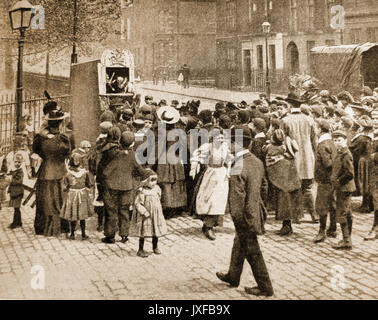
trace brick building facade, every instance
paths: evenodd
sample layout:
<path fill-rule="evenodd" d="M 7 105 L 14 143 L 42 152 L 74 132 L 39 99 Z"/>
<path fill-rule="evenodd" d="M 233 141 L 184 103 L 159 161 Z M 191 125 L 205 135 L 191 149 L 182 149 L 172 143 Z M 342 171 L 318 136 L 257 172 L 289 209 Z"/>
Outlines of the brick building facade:
<path fill-rule="evenodd" d="M 276 91 L 286 90 L 287 76 L 296 73 L 307 73 L 309 69 L 309 53 L 312 47 L 323 45 L 334 45 L 340 43 L 340 33 L 331 28 L 330 23 L 332 18 L 331 7 L 338 4 L 338 0 L 217 0 L 217 69 L 218 73 L 216 82 L 218 87 L 227 88 L 238 88 L 248 90 L 265 91 L 266 49 L 265 35 L 262 30 L 262 23 L 267 20 L 271 25 L 271 30 L 268 39 L 268 62 L 272 87 Z"/>
<path fill-rule="evenodd" d="M 189 66 L 194 77 L 213 73 L 215 69 L 215 45 L 216 23 L 216 0 L 134 0 L 132 6 L 125 7 L 123 15 L 127 47 L 134 53 L 137 73 L 141 73 L 143 78 L 151 78 L 153 68 L 166 69 L 171 77 L 175 77 L 178 70 L 184 63 Z"/>
<path fill-rule="evenodd" d="M 378 0 L 344 0 L 343 5 L 345 8 L 345 29 L 344 39 L 345 43 L 354 44 L 358 44 L 367 42 L 378 43 Z"/>

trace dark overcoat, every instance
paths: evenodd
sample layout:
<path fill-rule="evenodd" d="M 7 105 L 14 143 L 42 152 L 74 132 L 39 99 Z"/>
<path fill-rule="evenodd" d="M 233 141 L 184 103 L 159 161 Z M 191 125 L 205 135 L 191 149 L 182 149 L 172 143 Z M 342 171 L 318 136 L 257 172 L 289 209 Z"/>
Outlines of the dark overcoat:
<path fill-rule="evenodd" d="M 317 147 L 315 165 L 315 173 L 314 175 L 316 182 L 324 184 L 330 184 L 331 182 L 330 178 L 332 171 L 332 162 L 336 155 L 336 149 L 332 139 L 328 139 L 319 143 Z"/>
<path fill-rule="evenodd" d="M 353 193 L 356 189 L 354 179 L 354 175 L 353 158 L 351 153 L 347 147 L 345 147 L 338 150 L 334 159 L 333 164 L 331 176 L 331 182 L 334 188 L 338 192 L 348 192 Z"/>
<path fill-rule="evenodd" d="M 264 165 L 256 156 L 249 152 L 235 160 L 235 163 L 231 172 L 231 176 L 229 182 L 229 195 L 228 199 L 230 212 L 236 229 L 243 230 L 247 230 L 260 235 L 264 233 L 264 224 L 266 216 L 264 210 L 263 202 L 261 198 L 261 188 L 262 182 L 265 176 Z M 241 169 L 240 174 L 236 174 L 238 169 Z"/>

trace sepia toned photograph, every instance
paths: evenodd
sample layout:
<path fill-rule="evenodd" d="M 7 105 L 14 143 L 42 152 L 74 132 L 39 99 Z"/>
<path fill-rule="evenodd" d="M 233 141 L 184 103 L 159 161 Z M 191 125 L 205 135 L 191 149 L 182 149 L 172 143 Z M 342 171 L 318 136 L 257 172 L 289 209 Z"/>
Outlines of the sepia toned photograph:
<path fill-rule="evenodd" d="M 140 313 L 136 318 L 231 318 L 236 316 L 236 303 L 241 299 L 248 310 L 255 302 L 348 300 L 378 300 L 378 0 L 0 0 L 0 300 L 121 300 Z"/>

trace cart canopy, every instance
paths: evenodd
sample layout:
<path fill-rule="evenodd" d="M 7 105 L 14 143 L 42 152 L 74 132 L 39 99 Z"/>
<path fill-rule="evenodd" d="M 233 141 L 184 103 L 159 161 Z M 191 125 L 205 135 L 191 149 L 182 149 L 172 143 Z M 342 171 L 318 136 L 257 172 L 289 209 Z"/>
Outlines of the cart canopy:
<path fill-rule="evenodd" d="M 359 96 L 362 88 L 365 84 L 373 89 L 378 86 L 378 43 L 366 43 L 361 45 L 320 46 L 311 49 L 311 58 L 310 65 L 311 75 L 322 82 L 322 88 L 330 90 L 334 95 L 343 90 L 347 90 L 355 96 Z"/>

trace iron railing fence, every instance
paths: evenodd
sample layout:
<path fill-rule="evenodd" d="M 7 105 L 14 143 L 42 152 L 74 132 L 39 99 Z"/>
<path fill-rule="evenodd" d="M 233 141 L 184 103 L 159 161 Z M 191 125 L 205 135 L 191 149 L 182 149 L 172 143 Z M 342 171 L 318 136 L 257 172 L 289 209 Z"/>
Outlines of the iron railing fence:
<path fill-rule="evenodd" d="M 16 101 L 14 95 L 6 95 L 4 96 L 0 96 L 0 144 L 6 153 L 13 149 L 13 142 L 16 132 Z M 43 107 L 47 101 L 47 98 L 25 97 L 22 103 L 22 112 L 23 116 L 30 116 L 35 134 L 38 132 L 43 121 Z M 61 96 L 52 97 L 52 99 L 58 103 L 64 111 L 70 111 L 70 95 L 63 95 Z"/>

